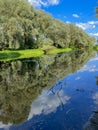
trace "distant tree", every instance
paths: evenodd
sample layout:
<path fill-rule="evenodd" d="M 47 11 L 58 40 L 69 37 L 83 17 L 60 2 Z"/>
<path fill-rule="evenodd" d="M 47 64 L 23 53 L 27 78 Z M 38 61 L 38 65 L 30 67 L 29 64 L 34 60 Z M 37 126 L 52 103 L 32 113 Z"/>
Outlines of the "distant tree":
<path fill-rule="evenodd" d="M 96 10 L 96 17 L 98 17 L 98 8 L 97 6 L 95 12 Z"/>

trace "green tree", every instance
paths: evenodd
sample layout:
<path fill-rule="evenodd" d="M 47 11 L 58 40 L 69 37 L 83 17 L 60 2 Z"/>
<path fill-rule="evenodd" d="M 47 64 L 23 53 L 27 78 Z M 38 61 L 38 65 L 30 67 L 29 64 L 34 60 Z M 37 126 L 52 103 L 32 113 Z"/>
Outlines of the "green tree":
<path fill-rule="evenodd" d="M 65 24 L 65 23 L 53 18 L 50 14 L 48 14 L 43 11 L 39 10 L 35 10 L 31 4 L 26 0 L 0 0 L 0 49 L 23 49 L 34 48 L 38 48 L 49 45 L 50 46 L 54 46 L 58 48 L 71 47 L 75 47 L 80 48 L 81 46 L 79 45 L 82 45 L 82 47 L 88 46 L 90 45 L 91 46 L 94 41 L 93 38 L 92 38 L 89 36 L 81 29 L 72 24 Z M 96 8 L 96 12 L 98 12 L 97 10 Z"/>
<path fill-rule="evenodd" d="M 6 45 L 6 47 L 13 49 L 21 48 L 25 47 L 29 48 L 30 47 L 32 42 L 33 42 L 33 36 L 32 38 L 33 32 L 32 20 L 34 16 L 34 10 L 32 6 L 25 0 L 12 0 L 14 1 L 8 0 L 0 0 L 0 27 L 1 25 L 0 32 L 0 39 L 2 43 Z"/>
<path fill-rule="evenodd" d="M 95 12 L 96 10 L 96 17 L 98 17 L 98 8 L 97 6 Z"/>

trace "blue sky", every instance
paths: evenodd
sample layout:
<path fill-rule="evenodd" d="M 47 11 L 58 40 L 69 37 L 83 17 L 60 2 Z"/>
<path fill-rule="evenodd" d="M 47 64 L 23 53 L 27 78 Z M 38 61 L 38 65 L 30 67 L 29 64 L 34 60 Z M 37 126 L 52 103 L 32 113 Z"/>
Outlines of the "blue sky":
<path fill-rule="evenodd" d="M 98 36 L 98 18 L 95 18 L 95 7 L 98 6 L 98 0 L 28 0 L 36 7 L 34 8 L 42 9 L 47 12 L 51 14 L 52 14 L 53 17 L 61 20 L 67 23 L 71 22 L 80 27 L 89 34 L 94 36 Z"/>

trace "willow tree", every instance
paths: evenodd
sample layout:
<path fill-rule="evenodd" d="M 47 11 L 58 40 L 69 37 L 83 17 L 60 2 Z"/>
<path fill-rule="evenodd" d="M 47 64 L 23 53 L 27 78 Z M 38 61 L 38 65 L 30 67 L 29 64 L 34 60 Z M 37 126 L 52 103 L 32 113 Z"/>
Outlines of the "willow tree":
<path fill-rule="evenodd" d="M 31 45 L 31 44 L 33 41 L 34 40 L 32 34 L 33 36 L 33 31 L 32 20 L 34 16 L 34 11 L 33 6 L 32 6 L 25 0 L 12 0 L 14 1 L 10 0 L 0 0 L 0 42 L 5 45 L 5 47 L 9 48 L 14 49 L 22 47 L 22 48 L 24 47 L 28 47 L 28 49 Z"/>
<path fill-rule="evenodd" d="M 89 43 L 91 40 L 90 36 L 89 36 L 77 27 L 76 26 L 71 24 L 69 25 L 62 22 L 53 18 L 52 16 L 48 14 L 43 11 L 39 10 L 35 10 L 31 4 L 26 0 L 0 0 L 0 49 L 18 49 L 39 48 L 45 46 L 50 45 L 62 48 L 63 47 L 70 47 L 74 46 L 78 47 L 79 42 L 80 43 L 88 45 L 88 41 Z M 96 12 L 98 12 L 98 8 L 97 7 Z"/>

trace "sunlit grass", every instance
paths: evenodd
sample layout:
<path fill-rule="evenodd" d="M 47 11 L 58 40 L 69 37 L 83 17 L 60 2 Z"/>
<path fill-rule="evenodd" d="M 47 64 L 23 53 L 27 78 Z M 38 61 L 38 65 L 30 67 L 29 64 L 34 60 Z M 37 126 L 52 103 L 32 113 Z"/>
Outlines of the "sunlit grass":
<path fill-rule="evenodd" d="M 50 50 L 49 49 L 48 54 L 52 54 L 63 53 L 67 53 L 73 50 L 70 48 L 63 48 L 61 49 L 56 49 Z"/>
<path fill-rule="evenodd" d="M 93 49 L 96 51 L 98 51 L 98 45 L 94 45 L 96 46 L 93 46 Z"/>
<path fill-rule="evenodd" d="M 23 59 L 35 57 L 39 57 L 43 55 L 44 54 L 43 50 L 39 49 L 30 49 L 26 50 L 22 50 L 12 51 L 6 50 L 4 51 L 0 51 L 0 61 L 8 61 L 18 59 Z"/>
<path fill-rule="evenodd" d="M 63 53 L 72 51 L 72 49 L 70 48 L 61 49 L 53 48 L 49 49 L 51 48 L 45 50 L 45 48 L 43 49 L 35 49 L 21 50 L 11 51 L 13 50 L 8 50 L 0 51 L 0 61 L 8 61 L 12 60 L 23 59 L 35 57 L 39 57 L 43 55 L 54 54 L 52 55 L 59 53 Z"/>

